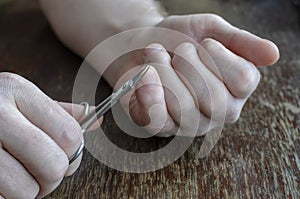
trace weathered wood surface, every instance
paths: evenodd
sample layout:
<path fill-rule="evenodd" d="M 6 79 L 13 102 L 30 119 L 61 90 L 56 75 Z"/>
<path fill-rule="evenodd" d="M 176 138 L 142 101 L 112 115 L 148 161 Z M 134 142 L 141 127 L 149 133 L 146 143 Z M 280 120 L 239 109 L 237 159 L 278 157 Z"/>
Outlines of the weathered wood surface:
<path fill-rule="evenodd" d="M 96 161 L 86 151 L 80 169 L 71 177 L 64 179 L 60 187 L 46 198 L 180 198 L 300 198 L 300 87 L 300 30 L 298 24 L 296 11 L 288 0 L 266 0 L 262 1 L 230 0 L 226 1 L 216 0 L 193 0 L 189 1 L 171 0 L 163 1 L 170 13 L 181 13 L 213 12 L 219 14 L 235 25 L 249 30 L 274 41 L 279 46 L 281 53 L 281 60 L 276 65 L 269 68 L 261 69 L 262 75 L 262 80 L 257 90 L 247 103 L 240 120 L 236 124 L 226 127 L 220 140 L 207 158 L 199 160 L 194 157 L 199 148 L 202 139 L 196 139 L 191 147 L 182 157 L 166 168 L 154 172 L 142 174 L 133 174 L 121 172 L 111 169 Z M 35 1 L 17 1 L 0 15 L 0 70 L 14 72 L 24 76 L 34 82 L 49 95 L 57 100 L 66 101 L 71 100 L 73 82 L 81 60 L 61 45 L 50 29 Z M 104 130 L 113 134 L 117 141 L 119 132 L 112 120 L 111 115 L 107 115 L 103 126 Z M 151 148 L 160 144 L 160 139 L 151 139 L 141 145 Z M 109 88 L 103 83 L 102 95 L 109 93 Z M 126 143 L 131 144 L 137 141 L 128 139 Z M 119 136 L 124 143 L 124 136 Z"/>

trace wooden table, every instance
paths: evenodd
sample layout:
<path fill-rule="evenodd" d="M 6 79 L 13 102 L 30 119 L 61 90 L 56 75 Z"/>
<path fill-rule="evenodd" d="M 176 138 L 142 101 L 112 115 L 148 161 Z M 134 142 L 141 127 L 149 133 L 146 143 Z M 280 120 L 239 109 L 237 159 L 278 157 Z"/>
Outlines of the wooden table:
<path fill-rule="evenodd" d="M 235 124 L 225 128 L 221 138 L 208 157 L 203 159 L 195 159 L 195 151 L 198 151 L 202 138 L 197 138 L 187 152 L 179 159 L 172 164 L 165 168 L 151 173 L 137 174 L 126 173 L 111 169 L 98 162 L 85 151 L 83 161 L 78 171 L 71 177 L 64 179 L 60 187 L 47 198 L 173 198 L 300 198 L 300 88 L 300 30 L 298 24 L 296 11 L 292 6 L 290 1 L 282 0 L 247 1 L 243 0 L 193 0 L 189 1 L 171 0 L 162 0 L 169 12 L 181 14 L 187 13 L 212 12 L 219 14 L 235 25 L 272 40 L 279 46 L 281 53 L 281 59 L 276 65 L 269 68 L 261 69 L 262 79 L 257 90 L 247 103 L 239 121 Z M 35 83 L 52 98 L 62 101 L 71 101 L 73 82 L 82 60 L 67 49 L 58 41 L 45 20 L 35 1 L 31 1 L 17 1 L 10 5 L 0 16 L 0 63 L 1 71 L 11 71 L 24 76 Z M 129 145 L 136 141 L 120 134 L 109 113 L 103 125 L 103 130 L 113 134 L 116 140 L 121 140 Z M 157 138 L 146 141 L 144 145 L 149 148 L 164 142 Z M 104 82 L 101 95 L 106 95 L 111 91 Z"/>

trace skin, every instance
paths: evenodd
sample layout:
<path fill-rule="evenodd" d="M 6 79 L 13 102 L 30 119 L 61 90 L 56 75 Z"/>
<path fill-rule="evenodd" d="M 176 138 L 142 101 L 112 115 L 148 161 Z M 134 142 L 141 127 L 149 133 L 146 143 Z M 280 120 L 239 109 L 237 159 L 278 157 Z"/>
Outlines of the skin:
<path fill-rule="evenodd" d="M 150 133 L 162 136 L 174 135 L 177 130 L 181 136 L 193 136 L 190 127 L 194 125 L 192 115 L 201 116 L 200 124 L 197 135 L 204 135 L 209 129 L 222 125 L 222 116 L 225 116 L 225 122 L 232 123 L 237 120 L 244 104 L 258 85 L 260 77 L 257 67 L 272 65 L 279 59 L 279 51 L 274 43 L 232 26 L 219 16 L 208 14 L 200 14 L 180 16 L 167 16 L 163 14 L 158 4 L 151 0 L 112 0 L 50 0 L 40 0 L 40 4 L 53 29 L 62 42 L 76 53 L 84 57 L 100 42 L 111 36 L 128 29 L 140 27 L 162 27 L 178 31 L 191 37 L 196 41 L 181 42 L 172 48 L 173 54 L 169 54 L 163 45 L 156 43 L 151 43 L 153 32 L 145 31 L 140 37 L 146 45 L 142 52 L 132 53 L 113 64 L 103 75 L 112 87 L 122 83 L 130 73 L 137 72 L 136 66 L 151 62 L 152 67 L 140 83 L 139 88 L 122 99 L 124 109 L 135 122 L 146 127 Z M 81 156 L 73 165 L 68 165 L 68 158 L 76 151 L 82 138 L 78 122 L 83 116 L 83 106 L 56 102 L 51 99 L 30 82 L 17 75 L 9 73 L 0 73 L 0 184 L 0 198 L 40 198 L 52 192 L 60 183 L 63 177 L 71 174 L 77 170 L 81 160 Z M 93 59 L 91 63 L 100 74 L 104 69 L 100 59 Z M 173 95 L 161 85 L 173 87 L 178 93 L 176 102 Z M 128 37 L 128 45 L 136 42 L 135 38 Z M 186 123 L 180 124 L 181 115 L 185 118 Z M 178 100 L 184 106 L 178 107 Z M 225 112 L 219 111 L 225 106 Z M 46 112 L 44 107 L 50 107 Z"/>
<path fill-rule="evenodd" d="M 60 183 L 65 176 L 69 176 L 76 171 L 80 164 L 81 156 L 71 165 L 69 165 L 69 159 L 74 153 L 80 145 L 82 138 L 81 129 L 77 121 L 83 118 L 84 107 L 80 105 L 75 105 L 67 103 L 58 103 L 47 96 L 29 81 L 15 74 L 7 73 L 0 73 L 0 97 L 1 101 L 0 110 L 0 127 L 0 192 L 3 198 L 31 198 L 42 197 L 53 191 Z"/>
<path fill-rule="evenodd" d="M 179 16 L 165 16 L 157 4 L 150 0 L 141 1 L 137 0 L 124 1 L 120 0 L 88 0 L 83 2 L 79 0 L 67 0 L 63 2 L 56 0 L 49 1 L 40 0 L 42 7 L 54 30 L 63 43 L 76 53 L 84 57 L 86 57 L 92 49 L 94 53 L 90 56 L 89 61 L 98 72 L 103 75 L 112 87 L 117 87 L 136 72 L 133 67 L 149 62 L 153 65 L 152 72 L 147 73 L 141 87 L 134 92 L 121 99 L 124 108 L 128 115 L 138 124 L 146 127 L 150 133 L 162 136 L 168 136 L 176 134 L 186 136 L 194 136 L 189 126 L 194 126 L 193 116 L 202 117 L 197 135 L 202 135 L 211 129 L 222 125 L 224 119 L 226 123 L 233 123 L 238 119 L 243 106 L 246 101 L 258 85 L 260 77 L 257 67 L 269 66 L 275 63 L 279 58 L 279 51 L 274 43 L 231 25 L 219 16 L 211 14 L 199 14 Z M 101 41 L 122 31 L 143 27 L 155 27 L 166 28 L 184 33 L 195 41 L 176 43 L 176 38 L 172 39 L 177 45 L 169 49 L 176 54 L 168 54 L 163 45 L 150 42 L 162 36 L 151 30 L 144 31 L 139 35 L 128 36 L 122 46 L 132 46 L 137 41 L 145 44 L 143 52 L 132 53 L 116 61 L 104 71 L 104 63 L 105 57 L 101 58 L 103 51 L 98 52 L 96 47 Z M 171 100 L 175 97 L 162 86 L 171 87 L 180 92 L 176 93 L 178 102 Z M 180 119 L 183 114 L 186 119 L 185 124 L 180 124 Z M 221 107 L 227 107 L 223 111 L 219 111 Z M 74 21 L 74 16 L 81 16 Z M 165 39 L 173 36 L 168 34 Z"/>

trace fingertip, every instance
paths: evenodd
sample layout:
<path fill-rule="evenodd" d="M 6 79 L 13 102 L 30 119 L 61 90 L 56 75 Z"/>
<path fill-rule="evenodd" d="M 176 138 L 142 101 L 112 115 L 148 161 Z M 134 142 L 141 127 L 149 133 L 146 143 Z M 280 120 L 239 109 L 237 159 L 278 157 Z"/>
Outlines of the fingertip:
<path fill-rule="evenodd" d="M 187 63 L 191 63 L 191 57 L 198 57 L 197 53 L 197 49 L 196 48 L 192 43 L 184 42 L 177 46 L 174 51 L 174 55 L 172 58 L 172 66 L 176 71 L 176 67 L 181 67 L 185 65 Z"/>
<path fill-rule="evenodd" d="M 84 118 L 85 118 L 86 114 L 86 106 L 81 104 L 75 104 L 62 102 L 58 102 L 60 106 L 72 116 L 75 120 L 80 121 Z M 88 106 L 88 108 L 87 112 L 89 113 L 95 109 L 95 106 Z M 99 125 L 97 126 L 100 126 L 103 120 L 103 117 L 102 117 L 100 118 L 99 118 L 98 122 L 95 122 Z"/>
<path fill-rule="evenodd" d="M 259 67 L 269 66 L 274 64 L 278 61 L 280 57 L 280 53 L 278 48 L 276 44 L 275 44 L 271 41 L 266 39 L 262 39 L 262 44 L 261 49 L 263 53 L 262 52 L 263 57 L 261 58 L 260 62 L 256 63 L 256 66 Z"/>
<path fill-rule="evenodd" d="M 147 63 L 152 63 L 165 65 L 169 65 L 170 61 L 170 56 L 168 52 L 162 45 L 157 43 L 154 43 L 147 46 L 144 51 L 144 62 Z"/>
<path fill-rule="evenodd" d="M 88 132 L 93 131 L 100 127 L 103 121 L 103 116 L 101 116 L 87 131 Z"/>
<path fill-rule="evenodd" d="M 266 39 L 260 37 L 245 30 L 235 29 L 232 33 L 224 36 L 220 35 L 216 40 L 220 41 L 227 49 L 253 63 L 257 67 L 269 66 L 277 62 L 279 58 L 279 51 L 277 46 L 272 42 Z"/>
<path fill-rule="evenodd" d="M 150 66 L 149 70 L 147 72 L 141 80 L 140 83 L 141 85 L 145 85 L 153 83 L 160 83 L 160 79 L 158 73 L 154 67 L 152 66 Z"/>
<path fill-rule="evenodd" d="M 101 116 L 98 120 L 98 124 L 101 125 L 103 121 L 103 116 Z"/>
<path fill-rule="evenodd" d="M 82 152 L 79 157 L 71 164 L 65 174 L 65 177 L 71 176 L 72 175 L 76 172 L 80 165 L 82 158 Z"/>
<path fill-rule="evenodd" d="M 166 50 L 163 46 L 162 44 L 158 43 L 153 43 L 149 45 L 145 48 L 145 55 L 151 54 L 153 51 L 166 51 Z"/>
<path fill-rule="evenodd" d="M 175 54 L 177 53 L 181 53 L 183 51 L 187 51 L 185 50 L 190 49 L 194 50 L 196 49 L 194 45 L 194 44 L 188 42 L 184 42 L 182 43 L 175 48 L 174 52 Z"/>
<path fill-rule="evenodd" d="M 79 104 L 75 104 L 63 102 L 58 102 L 60 106 L 72 116 L 75 120 L 80 121 L 84 115 L 85 108 L 84 106 Z"/>
<path fill-rule="evenodd" d="M 239 55 L 252 62 L 257 67 L 262 67 L 271 65 L 277 62 L 279 58 L 279 50 L 277 46 L 271 41 L 266 39 L 261 38 L 248 32 L 244 33 L 244 37 L 240 36 L 241 37 L 236 37 L 237 39 L 237 43 L 240 43 L 241 46 L 233 50 L 235 53 Z"/>

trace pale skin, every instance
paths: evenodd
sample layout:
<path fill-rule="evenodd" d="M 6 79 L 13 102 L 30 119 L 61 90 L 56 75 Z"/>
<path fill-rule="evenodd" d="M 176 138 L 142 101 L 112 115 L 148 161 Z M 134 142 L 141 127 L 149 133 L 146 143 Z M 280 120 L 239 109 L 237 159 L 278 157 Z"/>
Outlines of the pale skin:
<path fill-rule="evenodd" d="M 143 64 L 150 60 L 153 66 L 142 81 L 143 86 L 134 92 L 130 98 L 130 104 L 123 103 L 125 111 L 129 113 L 136 123 L 147 126 L 148 132 L 162 136 L 174 135 L 179 129 L 179 135 L 190 136 L 188 126 L 193 124 L 178 125 L 180 121 L 180 109 L 203 116 L 199 130 L 197 135 L 204 135 L 211 127 L 207 126 L 211 119 L 211 115 L 222 106 L 226 105 L 225 122 L 232 123 L 237 120 L 244 104 L 258 85 L 260 77 L 257 67 L 273 65 L 279 59 L 279 53 L 276 45 L 269 41 L 232 26 L 223 19 L 215 15 L 203 14 L 180 16 L 164 16 L 161 12 L 158 4 L 151 0 L 84 0 L 50 0 L 40 0 L 41 6 L 54 30 L 62 42 L 80 56 L 85 57 L 100 42 L 113 35 L 125 30 L 140 27 L 163 27 L 179 31 L 192 37 L 196 42 L 189 43 L 183 42 L 174 47 L 174 51 L 185 56 L 186 60 L 175 54 L 169 54 L 161 44 L 147 42 L 151 36 L 151 32 L 145 32 L 142 36 L 148 44 L 142 52 L 131 55 L 109 68 L 103 75 L 112 87 L 128 71 L 135 66 Z M 52 192 L 60 183 L 63 178 L 74 173 L 80 164 L 81 156 L 72 165 L 68 165 L 68 160 L 79 146 L 82 138 L 78 122 L 83 116 L 83 106 L 56 102 L 49 98 L 30 82 L 17 75 L 9 73 L 0 73 L 0 188 L 0 198 L 41 198 Z M 174 85 L 180 92 L 179 98 L 184 105 L 181 109 L 171 100 L 172 96 L 161 85 Z M 159 105 L 159 110 L 153 109 L 151 115 L 164 116 L 164 123 L 157 125 L 154 120 L 149 124 L 149 110 L 154 105 Z M 97 71 L 102 72 L 101 61 L 91 63 Z M 208 93 L 207 86 L 212 93 L 212 100 L 207 98 Z M 219 122 L 214 120 L 214 127 L 218 126 Z M 160 67 L 169 69 L 160 71 Z M 129 101 L 128 95 L 124 100 Z"/>

